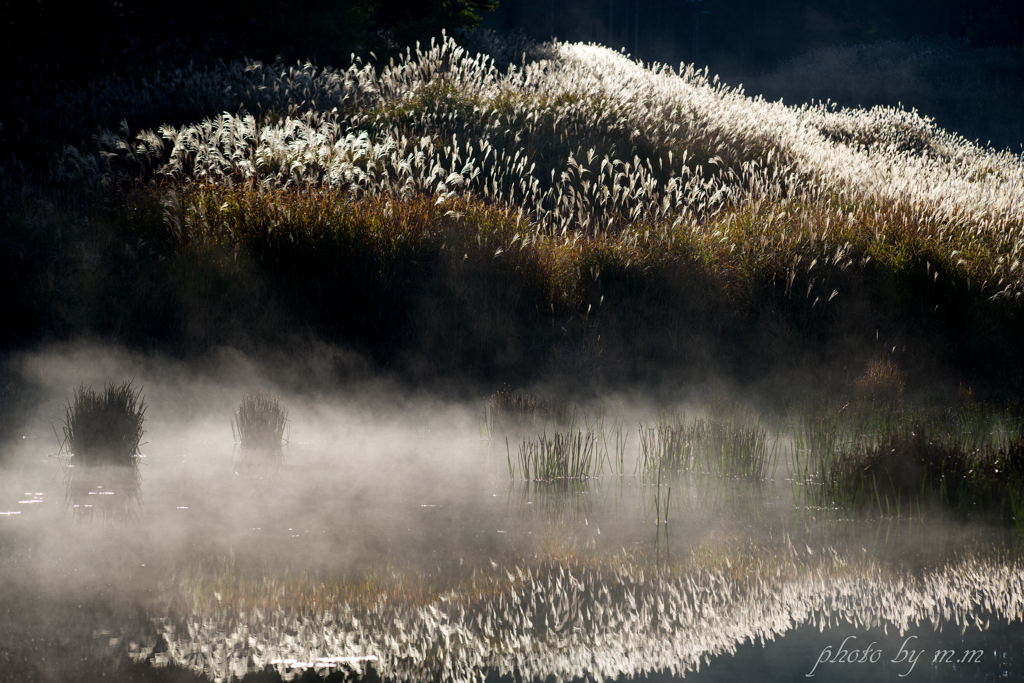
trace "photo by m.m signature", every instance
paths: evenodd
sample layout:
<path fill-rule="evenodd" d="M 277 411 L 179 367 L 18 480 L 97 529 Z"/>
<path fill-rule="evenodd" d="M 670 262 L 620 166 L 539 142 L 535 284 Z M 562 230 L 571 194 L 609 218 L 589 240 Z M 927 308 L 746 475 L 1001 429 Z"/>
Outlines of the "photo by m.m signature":
<path fill-rule="evenodd" d="M 825 647 L 820 654 L 814 666 L 804 677 L 813 677 L 825 670 L 824 666 L 836 664 L 879 664 L 886 655 L 881 648 L 875 648 L 877 641 L 873 641 L 862 648 L 857 647 L 857 636 L 851 635 L 846 638 L 834 652 L 831 645 Z M 953 649 L 936 649 L 931 656 L 931 663 L 936 665 L 945 664 L 980 664 L 982 659 L 983 649 L 967 649 L 960 651 Z M 925 649 L 914 649 L 917 636 L 911 635 L 904 640 L 899 650 L 888 662 L 895 665 L 906 665 L 906 671 L 897 675 L 901 678 L 908 676 L 925 653 Z"/>

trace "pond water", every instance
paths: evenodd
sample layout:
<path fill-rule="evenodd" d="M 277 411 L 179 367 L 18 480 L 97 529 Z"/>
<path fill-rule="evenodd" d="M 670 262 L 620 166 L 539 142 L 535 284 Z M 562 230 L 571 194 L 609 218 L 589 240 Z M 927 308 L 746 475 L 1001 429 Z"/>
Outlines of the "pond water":
<path fill-rule="evenodd" d="M 520 437 L 480 439 L 480 405 L 458 406 L 427 398 L 401 399 L 387 390 L 317 397 L 278 393 L 290 410 L 289 444 L 279 452 L 247 452 L 235 444 L 229 422 L 247 385 L 213 379 L 180 381 L 135 367 L 150 406 L 138 468 L 84 468 L 56 454 L 61 405 L 80 380 L 70 363 L 54 368 L 26 365 L 44 397 L 20 439 L 5 445 L 0 476 L 0 585 L 3 595 L 2 680 L 63 680 L 73 672 L 112 672 L 172 666 L 218 682 L 270 668 L 283 678 L 373 671 L 387 680 L 607 680 L 643 676 L 656 680 L 967 680 L 1018 679 L 1024 671 L 1024 587 L 1016 531 L 1003 522 L 962 522 L 928 514 L 911 519 L 849 519 L 838 513 L 797 508 L 783 463 L 772 482 L 746 482 L 694 475 L 662 481 L 662 502 L 669 493 L 667 524 L 655 504 L 656 485 L 633 476 L 637 434 L 628 443 L 625 472 L 582 481 L 543 483 L 510 480 L 508 468 Z M 651 413 L 645 406 L 625 415 L 634 424 Z"/>

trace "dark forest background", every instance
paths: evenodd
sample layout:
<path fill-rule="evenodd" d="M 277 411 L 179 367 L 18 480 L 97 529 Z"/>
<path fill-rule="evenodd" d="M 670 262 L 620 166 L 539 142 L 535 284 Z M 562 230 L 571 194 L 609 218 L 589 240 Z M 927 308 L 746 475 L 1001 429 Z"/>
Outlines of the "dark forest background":
<path fill-rule="evenodd" d="M 676 65 L 684 61 L 708 66 L 712 73 L 756 73 L 774 68 L 777 64 L 819 47 L 856 44 L 889 39 L 944 36 L 967 39 L 972 47 L 1003 47 L 1024 43 L 1024 4 L 1016 0 L 772 0 L 597 0 L 502 0 L 500 7 L 486 17 L 485 24 L 504 29 L 521 29 L 537 40 L 555 36 L 565 41 L 597 41 L 646 60 Z"/>
<path fill-rule="evenodd" d="M 186 121 L 141 119 L 131 111 L 105 120 L 84 120 L 73 130 L 57 130 L 40 110 L 59 93 L 88 91 L 90 83 L 112 78 L 138 83 L 160 81 L 159 73 L 178 68 L 204 69 L 239 58 L 311 62 L 319 66 L 347 67 L 354 58 L 380 64 L 440 35 L 443 29 L 474 51 L 503 52 L 502 62 L 519 61 L 523 46 L 550 39 L 604 43 L 643 60 L 671 65 L 694 62 L 733 87 L 742 84 L 748 94 L 795 103 L 829 99 L 845 107 L 904 106 L 933 117 L 938 125 L 973 140 L 1019 151 L 1024 139 L 1024 4 L 1017 0 L 358 0 L 83 0 L 70 4 L 53 0 L 4 1 L 2 7 L 4 71 L 0 78 L 0 158 L 36 156 L 24 140 L 40 136 L 80 143 L 83 131 L 117 127 L 124 116 L 134 127 Z"/>
<path fill-rule="evenodd" d="M 676 65 L 682 61 L 708 65 L 712 72 L 751 74 L 769 70 L 783 61 L 822 46 L 857 44 L 891 38 L 947 36 L 968 41 L 971 47 L 1002 47 L 1024 43 L 1024 3 L 1014 0 L 718 0 L 355 0 L 80 0 L 74 3 L 33 0 L 3 3 L 5 79 L 22 80 L 75 81 L 113 70 L 138 72 L 187 60 L 240 58 L 302 60 L 338 67 L 348 66 L 350 55 L 385 57 L 419 41 L 427 41 L 446 27 L 450 35 L 464 33 L 478 24 L 497 31 L 522 32 L 536 40 L 594 41 L 624 50 L 642 59 Z"/>
<path fill-rule="evenodd" d="M 347 67 L 354 58 L 384 64 L 418 42 L 425 43 L 445 30 L 473 51 L 504 52 L 500 62 L 518 61 L 528 41 L 565 40 L 603 43 L 645 61 L 672 65 L 694 62 L 732 86 L 743 85 L 748 94 L 794 103 L 828 99 L 844 107 L 899 106 L 918 109 L 942 127 L 983 143 L 1019 152 L 1024 139 L 1024 6 L 1020 0 L 409 0 L 84 0 L 69 4 L 52 0 L 3 0 L 2 9 L 4 71 L 0 78 L 0 157 L 28 160 L 37 144 L 24 145 L 46 128 L 46 137 L 78 144 L 85 129 L 118 127 L 122 115 L 103 121 L 84 120 L 73 131 L 54 128 L 40 109 L 59 93 L 88 90 L 89 84 L 111 77 L 135 83 L 160 81 L 159 73 L 175 68 L 203 69 L 240 58 Z M 169 111 L 167 121 L 149 121 L 125 112 L 132 126 L 179 123 Z"/>

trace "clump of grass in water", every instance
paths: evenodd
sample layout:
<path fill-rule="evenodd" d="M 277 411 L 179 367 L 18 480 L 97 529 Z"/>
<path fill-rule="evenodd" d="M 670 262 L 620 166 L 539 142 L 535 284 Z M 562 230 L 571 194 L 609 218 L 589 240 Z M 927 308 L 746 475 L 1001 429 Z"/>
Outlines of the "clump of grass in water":
<path fill-rule="evenodd" d="M 604 466 L 607 461 L 612 476 L 625 476 L 625 455 L 628 439 L 628 432 L 623 431 L 623 418 L 619 417 L 612 420 L 610 425 L 606 425 L 606 416 L 603 411 L 599 411 L 592 420 L 584 413 L 587 430 L 599 435 L 600 443 L 599 455 L 596 476 L 600 477 L 604 472 Z M 609 449 L 609 439 L 612 443 Z"/>
<path fill-rule="evenodd" d="M 855 429 L 844 428 L 838 424 L 838 415 L 830 422 L 832 438 L 825 448 L 811 448 L 804 465 L 808 470 L 798 473 L 809 486 L 810 500 L 818 505 L 836 506 L 897 517 L 921 511 L 924 506 L 933 505 L 962 514 L 993 514 L 1012 518 L 1020 528 L 1024 523 L 1024 429 L 1019 425 L 1004 424 L 995 429 L 996 416 L 975 411 L 963 411 L 938 421 L 929 421 L 924 414 L 889 413 L 883 416 L 850 415 L 859 425 Z"/>
<path fill-rule="evenodd" d="M 288 412 L 277 399 L 264 392 L 253 392 L 244 397 L 240 406 L 236 413 L 236 421 L 232 421 L 232 430 L 236 440 L 244 447 L 278 449 L 285 440 L 284 435 Z"/>
<path fill-rule="evenodd" d="M 766 479 L 774 475 L 778 457 L 777 447 L 769 447 L 767 429 L 759 422 L 749 425 L 738 418 L 717 417 L 695 418 L 691 423 L 684 423 L 679 415 L 672 421 L 662 414 L 655 427 L 640 427 L 640 456 L 637 462 L 637 470 L 645 477 L 660 477 L 662 471 L 673 474 L 689 471 L 720 476 L 759 480 Z"/>
<path fill-rule="evenodd" d="M 848 425 L 841 422 L 841 417 L 850 405 L 846 404 L 838 410 L 820 409 L 806 413 L 794 415 L 792 419 L 793 451 L 793 481 L 798 487 L 798 499 L 814 506 L 825 505 L 822 482 L 834 459 L 840 446 L 850 438 Z"/>
<path fill-rule="evenodd" d="M 876 444 L 860 441 L 836 455 L 824 481 L 829 501 L 850 507 L 876 509 L 883 514 L 901 514 L 906 506 L 919 505 L 928 498 L 956 507 L 964 497 L 967 472 L 969 468 L 969 454 L 958 444 L 929 439 L 923 425 L 915 425 L 912 430 L 902 429 L 883 435 Z"/>
<path fill-rule="evenodd" d="M 101 393 L 83 386 L 75 392 L 74 401 L 67 404 L 65 409 L 64 438 L 62 450 L 74 456 L 76 464 L 89 465 L 130 465 L 136 462 L 143 433 L 146 405 L 140 389 L 135 389 L 129 381 L 118 385 L 109 383 Z"/>
<path fill-rule="evenodd" d="M 599 463 L 594 457 L 597 440 L 593 431 L 556 433 L 550 439 L 546 433 L 535 439 L 525 439 L 519 449 L 518 470 L 523 479 L 538 481 L 573 480 L 585 479 L 595 475 Z M 508 453 L 508 459 L 510 478 L 515 478 L 516 469 Z"/>

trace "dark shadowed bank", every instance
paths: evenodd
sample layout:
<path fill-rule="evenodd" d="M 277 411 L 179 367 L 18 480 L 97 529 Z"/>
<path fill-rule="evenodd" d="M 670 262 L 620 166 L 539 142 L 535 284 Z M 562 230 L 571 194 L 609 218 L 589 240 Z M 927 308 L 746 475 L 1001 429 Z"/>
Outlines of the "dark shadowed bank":
<path fill-rule="evenodd" d="M 725 247 L 693 240 L 671 247 L 639 244 L 627 252 L 592 241 L 557 247 L 533 245 L 497 253 L 517 232 L 517 217 L 466 199 L 455 214 L 429 197 L 401 202 L 384 199 L 352 202 L 338 192 L 292 190 L 253 192 L 243 187 L 197 187 L 175 197 L 210 211 L 212 237 L 191 241 L 178 237 L 169 210 L 152 190 L 94 196 L 73 189 L 36 191 L 21 197 L 4 218 L 4 345 L 8 353 L 50 342 L 89 340 L 184 357 L 200 357 L 218 347 L 230 346 L 249 354 L 311 353 L 326 344 L 365 357 L 364 372 L 388 372 L 417 382 L 454 377 L 497 386 L 559 380 L 597 388 L 620 384 L 675 385 L 721 379 L 747 386 L 769 384 L 785 392 L 821 380 L 832 389 L 852 386 L 874 360 L 892 361 L 907 376 L 911 390 L 974 386 L 977 391 L 1020 391 L 1023 353 L 1020 305 L 970 291 L 969 277 L 927 246 L 886 263 L 865 245 L 847 256 L 853 265 L 827 273 L 827 291 L 820 291 L 815 272 L 790 274 L 791 259 L 778 252 L 735 257 L 742 234 L 729 236 Z M 936 267 L 952 276 L 934 280 Z"/>

